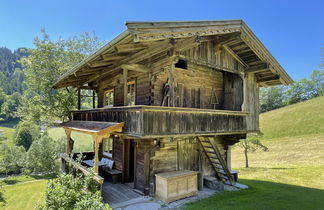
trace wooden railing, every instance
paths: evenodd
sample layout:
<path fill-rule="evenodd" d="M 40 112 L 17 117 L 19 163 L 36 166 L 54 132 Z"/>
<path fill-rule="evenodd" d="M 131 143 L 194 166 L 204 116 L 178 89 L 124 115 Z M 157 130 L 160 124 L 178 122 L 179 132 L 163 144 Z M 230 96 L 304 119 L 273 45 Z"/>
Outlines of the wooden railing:
<path fill-rule="evenodd" d="M 122 107 L 104 108 L 88 110 L 73 111 L 73 120 L 88 121 L 126 122 L 122 133 L 132 136 L 144 138 L 181 135 L 191 135 L 196 134 L 203 135 L 220 134 L 242 133 L 246 132 L 246 115 L 249 113 L 236 111 L 202 109 L 190 108 L 169 107 L 147 106 L 128 106 L 126 107 Z"/>

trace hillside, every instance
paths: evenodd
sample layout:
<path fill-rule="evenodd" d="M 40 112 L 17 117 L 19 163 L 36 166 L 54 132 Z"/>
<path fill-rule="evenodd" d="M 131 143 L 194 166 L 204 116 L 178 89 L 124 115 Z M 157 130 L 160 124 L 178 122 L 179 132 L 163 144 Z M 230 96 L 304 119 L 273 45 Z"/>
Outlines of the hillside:
<path fill-rule="evenodd" d="M 310 100 L 261 114 L 260 119 L 261 129 L 264 134 L 263 144 L 270 148 L 268 152 L 258 151 L 249 154 L 249 168 L 244 167 L 245 160 L 242 148 L 234 147 L 232 154 L 232 168 L 239 171 L 239 182 L 248 185 L 249 189 L 236 192 L 228 192 L 209 198 L 197 203 L 190 205 L 188 209 L 208 209 L 212 208 L 227 209 L 231 209 L 234 203 L 237 209 L 323 209 L 324 203 L 323 199 L 324 193 L 324 108 L 324 97 L 319 97 Z M 251 200 L 254 202 L 245 202 Z"/>
<path fill-rule="evenodd" d="M 264 113 L 260 115 L 260 128 L 264 135 L 265 140 L 269 139 L 278 138 L 298 136 L 304 135 L 319 134 L 324 134 L 324 95 L 304 102 L 302 102 Z"/>

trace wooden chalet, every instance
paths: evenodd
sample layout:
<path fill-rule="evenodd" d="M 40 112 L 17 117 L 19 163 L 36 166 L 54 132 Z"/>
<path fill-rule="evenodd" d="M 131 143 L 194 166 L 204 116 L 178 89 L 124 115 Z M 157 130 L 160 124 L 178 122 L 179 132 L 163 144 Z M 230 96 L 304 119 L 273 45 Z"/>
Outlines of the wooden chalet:
<path fill-rule="evenodd" d="M 103 183 L 104 171 L 114 176 L 117 181 L 134 183 L 134 188 L 143 193 L 153 195 L 157 192 L 155 174 L 187 170 L 199 172 L 204 176 L 212 176 L 231 185 L 234 181 L 231 171 L 231 146 L 245 138 L 247 133 L 259 131 L 259 87 L 289 84 L 293 81 L 272 55 L 242 20 L 226 20 L 222 21 L 158 22 L 126 22 L 127 30 L 121 34 L 59 78 L 53 86 L 55 88 L 75 87 L 80 90 L 84 89 L 93 91 L 94 99 L 94 108 L 89 110 L 80 110 L 81 105 L 79 96 L 78 110 L 72 112 L 72 121 L 62 124 L 68 137 L 67 155 L 73 153 L 72 147 L 71 132 L 83 132 L 93 136 L 95 148 L 92 154 L 85 153 L 85 161 L 92 161 L 98 182 Z M 109 170 L 99 165 L 103 157 L 113 161 Z M 71 161 L 68 156 L 64 156 L 64 161 Z M 82 165 L 80 170 L 87 171 L 86 167 Z"/>

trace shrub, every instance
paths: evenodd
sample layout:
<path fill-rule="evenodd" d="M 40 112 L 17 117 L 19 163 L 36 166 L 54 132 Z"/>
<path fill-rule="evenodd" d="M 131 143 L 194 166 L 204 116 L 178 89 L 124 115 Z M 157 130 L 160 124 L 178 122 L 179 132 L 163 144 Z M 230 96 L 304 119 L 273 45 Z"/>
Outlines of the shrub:
<path fill-rule="evenodd" d="M 5 173 L 6 175 L 9 173 L 20 173 L 21 169 L 22 169 L 25 163 L 25 150 L 23 147 L 11 146 L 7 145 L 9 144 L 0 144 L 0 173 Z"/>
<path fill-rule="evenodd" d="M 45 133 L 38 139 L 34 140 L 32 144 L 27 153 L 27 159 L 26 168 L 32 172 L 35 173 L 53 173 L 57 172 L 58 168 L 58 161 L 57 163 L 58 155 L 62 149 L 57 141 L 54 140 Z"/>
<path fill-rule="evenodd" d="M 66 175 L 61 174 L 57 179 L 50 180 L 47 187 L 45 195 L 45 205 L 39 207 L 39 209 L 45 210 L 50 209 L 79 209 L 98 210 L 102 210 L 111 209 L 108 205 L 103 203 L 99 191 L 95 190 L 91 187 L 95 184 L 93 179 L 89 176 L 85 177 L 78 176 L 74 177 L 70 174 Z"/>
<path fill-rule="evenodd" d="M 15 131 L 14 138 L 14 144 L 18 146 L 23 146 L 27 152 L 33 141 L 34 140 L 39 137 L 40 133 L 40 130 L 38 126 L 31 122 L 25 121 L 21 121 L 17 126 Z"/>

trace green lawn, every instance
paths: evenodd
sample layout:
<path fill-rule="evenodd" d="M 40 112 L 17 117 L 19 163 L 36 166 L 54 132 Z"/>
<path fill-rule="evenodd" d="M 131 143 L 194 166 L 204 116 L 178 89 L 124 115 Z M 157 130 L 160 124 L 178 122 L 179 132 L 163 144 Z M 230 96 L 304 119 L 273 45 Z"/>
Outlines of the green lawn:
<path fill-rule="evenodd" d="M 233 155 L 232 160 L 233 168 L 240 170 L 239 179 L 239 183 L 248 185 L 250 188 L 246 190 L 242 190 L 235 192 L 225 192 L 203 200 L 199 202 L 188 205 L 187 209 L 285 209 L 324 209 L 324 134 L 320 135 L 315 135 L 308 137 L 295 137 L 280 139 L 274 139 L 262 142 L 269 147 L 269 152 L 264 152 L 258 151 L 249 155 L 250 159 L 250 168 L 244 168 L 244 157 L 241 148 L 235 148 L 232 153 Z"/>
<path fill-rule="evenodd" d="M 39 180 L 29 181 L 13 185 L 10 185 L 4 186 L 5 193 L 4 194 L 7 204 L 4 206 L 0 206 L 1 209 L 10 210 L 26 210 L 33 209 L 38 205 L 43 203 L 44 201 L 44 192 L 46 188 L 47 182 L 47 180 L 41 179 L 43 180 Z"/>
<path fill-rule="evenodd" d="M 93 140 L 91 136 L 86 134 L 76 132 L 72 132 L 72 139 L 75 140 L 73 152 L 89 151 L 93 151 Z M 63 128 L 52 128 L 48 130 L 49 136 L 55 139 L 61 140 L 62 142 L 66 141 L 66 135 Z"/>
<path fill-rule="evenodd" d="M 6 127 L 2 127 L 1 123 L 0 126 L 0 130 L 4 131 L 3 132 L 3 134 L 9 141 L 13 140 L 14 134 L 15 129 L 13 128 Z"/>
<path fill-rule="evenodd" d="M 265 113 L 260 116 L 260 126 L 264 136 L 262 142 L 269 148 L 268 152 L 259 151 L 249 154 L 250 164 L 250 168 L 244 168 L 244 155 L 242 149 L 235 147 L 232 152 L 232 168 L 239 170 L 239 182 L 248 185 L 249 189 L 232 192 L 225 192 L 192 204 L 188 205 L 186 209 L 277 209 L 324 209 L 324 101 L 324 97 L 320 97 L 311 100 Z"/>
<path fill-rule="evenodd" d="M 269 139 L 295 136 L 315 134 L 324 134 L 324 96 L 322 96 L 303 102 L 292 105 L 268 112 L 264 113 L 260 115 L 260 128 L 264 135 L 264 139 Z"/>

